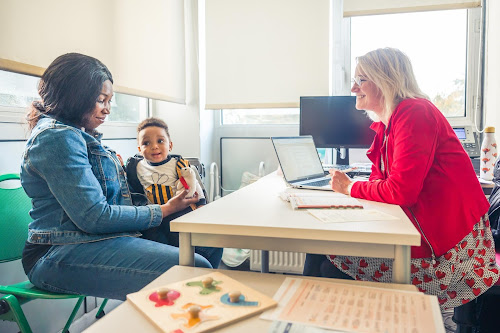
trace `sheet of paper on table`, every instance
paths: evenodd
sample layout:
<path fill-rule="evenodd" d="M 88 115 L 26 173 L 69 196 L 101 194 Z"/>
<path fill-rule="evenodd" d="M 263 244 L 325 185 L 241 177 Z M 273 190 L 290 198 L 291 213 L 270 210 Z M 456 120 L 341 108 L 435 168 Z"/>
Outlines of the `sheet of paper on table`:
<path fill-rule="evenodd" d="M 287 277 L 273 298 L 278 302 L 278 307 L 273 311 L 268 311 L 261 316 L 262 319 L 297 323 L 350 332 L 383 332 L 387 333 L 406 332 L 444 332 L 444 327 L 440 313 L 437 298 L 422 293 L 370 287 L 316 280 L 291 278 Z M 440 314 L 434 319 L 434 313 Z"/>
<path fill-rule="evenodd" d="M 318 327 L 295 323 L 286 322 L 278 321 L 274 321 L 269 328 L 268 333 L 345 333 L 345 331 L 332 330 L 320 328 Z"/>
<path fill-rule="evenodd" d="M 478 176 L 478 180 L 481 184 L 485 184 L 494 185 L 495 183 L 493 181 L 485 180 L 479 177 Z"/>
<path fill-rule="evenodd" d="M 283 200 L 289 201 L 293 209 L 322 208 L 352 209 L 362 209 L 363 205 L 356 199 L 340 193 L 319 191 L 318 193 L 304 192 L 300 193 L 296 192 L 290 193 L 285 191 L 280 195 Z"/>
<path fill-rule="evenodd" d="M 308 209 L 308 212 L 322 222 L 327 223 L 352 222 L 372 221 L 383 220 L 397 220 L 398 218 L 386 213 L 377 210 L 371 209 L 346 209 L 342 210 L 336 209 Z"/>

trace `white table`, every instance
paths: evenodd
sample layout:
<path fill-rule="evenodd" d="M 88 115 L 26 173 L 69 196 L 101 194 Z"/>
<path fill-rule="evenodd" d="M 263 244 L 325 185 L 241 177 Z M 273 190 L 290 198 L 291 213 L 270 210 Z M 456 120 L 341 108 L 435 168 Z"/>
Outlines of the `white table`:
<path fill-rule="evenodd" d="M 160 332 L 147 318 L 128 301 L 125 301 L 116 308 L 88 328 L 85 333 L 119 332 L 124 333 L 149 332 L 153 333 Z M 277 274 L 264 274 L 252 272 L 231 271 L 225 270 L 217 270 L 222 273 L 268 296 L 272 297 L 276 292 L 286 277 L 285 275 Z M 146 289 L 151 289 L 206 274 L 214 270 L 200 268 L 180 266 L 175 266 L 143 288 Z M 220 332 L 233 332 L 244 333 L 267 332 L 272 321 L 262 320 L 257 315 L 224 327 L 220 328 L 215 331 Z M 417 288 L 412 285 L 391 284 L 370 282 L 316 278 L 307 277 L 307 279 L 316 279 L 331 282 L 354 284 L 371 287 L 408 291 L 411 292 L 418 292 Z M 440 311 L 436 301 L 436 306 L 433 310 L 433 317 L 428 320 L 434 320 L 440 332 L 444 332 Z"/>
<path fill-rule="evenodd" d="M 287 188 L 281 176 L 273 173 L 262 178 L 256 182 L 192 212 L 171 221 L 171 230 L 179 232 L 180 242 L 180 265 L 194 266 L 194 246 L 206 246 L 314 253 L 389 258 L 394 258 L 393 275 L 393 283 L 410 283 L 410 246 L 419 246 L 421 238 L 420 234 L 399 206 L 360 200 L 368 208 L 373 208 L 397 217 L 397 220 L 338 223 L 322 223 L 306 211 L 293 210 L 289 203 L 280 199 L 279 194 Z M 294 191 L 307 191 L 302 189 Z"/>

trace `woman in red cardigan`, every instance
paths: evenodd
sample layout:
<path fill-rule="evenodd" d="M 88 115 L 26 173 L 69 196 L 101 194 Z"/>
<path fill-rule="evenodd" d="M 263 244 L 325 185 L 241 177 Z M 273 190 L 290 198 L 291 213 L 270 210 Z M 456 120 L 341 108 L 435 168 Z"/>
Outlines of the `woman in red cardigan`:
<path fill-rule="evenodd" d="M 373 164 L 369 181 L 352 182 L 343 172 L 331 170 L 333 190 L 353 197 L 399 205 L 421 234 L 421 246 L 411 248 L 411 281 L 423 292 L 437 296 L 442 308 L 452 308 L 466 303 L 483 293 L 496 282 L 499 276 L 499 269 L 495 261 L 495 252 L 487 214 L 489 205 L 478 181 L 469 157 L 445 117 L 418 87 L 409 58 L 396 48 L 378 49 L 358 58 L 354 81 L 351 91 L 356 94 L 356 109 L 373 111 L 379 120 L 370 127 L 377 133 L 367 155 Z M 338 256 L 330 255 L 329 259 L 338 269 L 356 279 L 385 282 L 391 282 L 392 261 L 387 259 Z"/>

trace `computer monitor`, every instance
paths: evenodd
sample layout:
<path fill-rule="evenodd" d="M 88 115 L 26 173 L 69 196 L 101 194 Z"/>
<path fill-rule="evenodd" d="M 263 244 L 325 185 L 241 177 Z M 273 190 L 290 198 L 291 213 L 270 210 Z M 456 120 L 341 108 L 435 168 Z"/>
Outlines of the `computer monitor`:
<path fill-rule="evenodd" d="M 300 97 L 300 120 L 299 135 L 312 135 L 315 143 L 318 148 L 369 148 L 374 138 L 375 132 L 369 128 L 373 121 L 366 115 L 365 111 L 355 109 L 356 100 L 356 96 L 316 96 L 314 97 Z"/>

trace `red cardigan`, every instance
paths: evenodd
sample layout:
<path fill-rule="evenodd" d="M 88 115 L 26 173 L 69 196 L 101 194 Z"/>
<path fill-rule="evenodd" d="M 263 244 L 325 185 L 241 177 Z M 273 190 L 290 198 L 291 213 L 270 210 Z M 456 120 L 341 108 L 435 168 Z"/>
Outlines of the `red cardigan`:
<path fill-rule="evenodd" d="M 488 210 L 489 204 L 478 181 L 470 159 L 447 120 L 432 103 L 424 99 L 408 99 L 401 102 L 396 108 L 389 121 L 387 128 L 380 122 L 373 123 L 371 127 L 376 133 L 374 140 L 366 155 L 373 163 L 370 179 L 366 182 L 361 181 L 354 183 L 351 189 L 351 196 L 359 198 L 399 205 L 422 235 L 421 246 L 412 248 L 411 258 L 431 257 L 432 250 L 437 258 L 450 250 L 471 231 L 473 227 Z M 384 169 L 381 164 L 383 158 Z"/>

